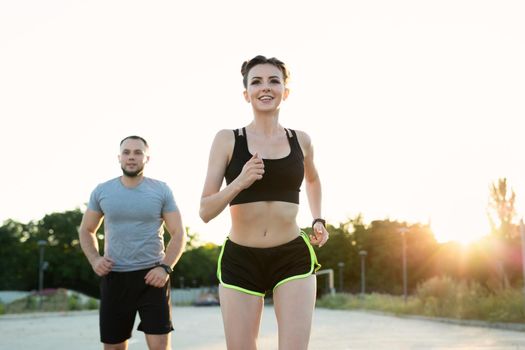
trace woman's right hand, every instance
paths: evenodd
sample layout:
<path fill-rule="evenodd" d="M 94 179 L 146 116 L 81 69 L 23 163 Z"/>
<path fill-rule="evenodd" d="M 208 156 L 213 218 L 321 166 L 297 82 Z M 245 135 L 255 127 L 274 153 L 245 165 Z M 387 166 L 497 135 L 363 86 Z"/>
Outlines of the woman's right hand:
<path fill-rule="evenodd" d="M 245 189 L 249 187 L 256 181 L 262 179 L 264 172 L 264 164 L 263 159 L 259 158 L 258 153 L 255 153 L 250 160 L 245 163 L 241 172 L 237 178 L 242 189 Z"/>

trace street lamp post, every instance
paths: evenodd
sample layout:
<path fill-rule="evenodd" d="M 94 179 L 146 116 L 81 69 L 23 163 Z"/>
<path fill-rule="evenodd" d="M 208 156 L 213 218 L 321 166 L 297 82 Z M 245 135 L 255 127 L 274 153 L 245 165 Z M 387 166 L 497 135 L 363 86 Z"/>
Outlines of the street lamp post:
<path fill-rule="evenodd" d="M 39 240 L 37 243 L 39 248 L 39 282 L 38 286 L 39 294 L 41 294 L 43 289 L 44 281 L 44 271 L 45 267 L 44 256 L 44 251 L 46 244 L 47 246 L 47 241 L 43 240 Z"/>
<path fill-rule="evenodd" d="M 520 226 L 521 246 L 521 261 L 523 277 L 523 281 L 525 281 L 525 225 L 523 222 L 523 217 L 520 221 Z M 523 293 L 525 298 L 525 283 L 523 287 Z M 525 309 L 525 304 L 523 306 Z"/>
<path fill-rule="evenodd" d="M 342 293 L 343 291 L 343 274 L 344 262 L 340 262 L 338 263 L 339 271 L 339 292 Z"/>
<path fill-rule="evenodd" d="M 365 257 L 367 256 L 367 252 L 368 251 L 364 250 L 359 251 L 359 252 L 361 263 L 361 296 L 364 297 L 366 288 L 366 284 L 365 265 Z"/>
<path fill-rule="evenodd" d="M 406 243 L 406 233 L 409 229 L 405 227 L 399 229 L 400 234 L 401 232 L 402 240 L 402 258 L 403 280 L 403 295 L 404 301 L 406 304 L 407 300 L 407 256 L 406 252 L 407 248 Z"/>

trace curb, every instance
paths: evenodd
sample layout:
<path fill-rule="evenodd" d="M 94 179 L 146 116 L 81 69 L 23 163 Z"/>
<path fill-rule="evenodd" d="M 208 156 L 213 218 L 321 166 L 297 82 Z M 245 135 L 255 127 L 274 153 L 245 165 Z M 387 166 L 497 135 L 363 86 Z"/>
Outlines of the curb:
<path fill-rule="evenodd" d="M 459 319 L 438 317 L 432 317 L 417 315 L 396 314 L 392 313 L 378 311 L 368 310 L 364 310 L 360 309 L 355 311 L 367 312 L 368 313 L 387 316 L 391 316 L 400 318 L 421 320 L 425 321 L 436 322 L 460 325 L 466 326 L 479 327 L 498 329 L 508 330 L 512 331 L 525 332 L 525 323 L 515 323 L 493 322 L 478 320 Z"/>
<path fill-rule="evenodd" d="M 456 319 L 435 317 L 437 318 L 414 315 L 395 315 L 396 317 L 407 318 L 429 321 L 460 325 L 490 328 L 508 330 L 514 331 L 525 332 L 525 324 L 521 323 L 510 323 L 496 322 L 492 322 L 477 320 Z"/>
<path fill-rule="evenodd" d="M 6 314 L 0 315 L 0 321 L 14 319 L 30 319 L 50 317 L 61 317 L 74 316 L 89 315 L 94 313 L 98 314 L 99 310 L 90 310 L 68 311 L 46 312 L 32 312 L 28 313 Z"/>

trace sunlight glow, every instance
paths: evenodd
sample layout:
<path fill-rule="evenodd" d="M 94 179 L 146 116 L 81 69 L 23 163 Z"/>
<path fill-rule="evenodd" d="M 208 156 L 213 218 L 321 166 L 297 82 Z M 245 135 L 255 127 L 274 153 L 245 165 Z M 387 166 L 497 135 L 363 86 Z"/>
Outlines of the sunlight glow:
<path fill-rule="evenodd" d="M 445 221 L 441 222 L 433 222 L 431 227 L 437 241 L 441 243 L 452 241 L 458 242 L 464 246 L 467 246 L 480 240 L 484 237 L 488 235 L 490 229 L 488 222 L 479 222 L 473 221 L 469 222 L 453 221 Z"/>

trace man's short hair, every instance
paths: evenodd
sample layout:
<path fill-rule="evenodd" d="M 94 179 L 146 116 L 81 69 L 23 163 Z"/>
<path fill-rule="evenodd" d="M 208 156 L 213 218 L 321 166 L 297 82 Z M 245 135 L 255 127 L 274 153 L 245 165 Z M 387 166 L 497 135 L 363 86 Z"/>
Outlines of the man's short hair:
<path fill-rule="evenodd" d="M 135 135 L 130 135 L 132 136 L 128 136 L 121 140 L 120 145 L 121 147 L 123 143 L 123 142 L 129 139 L 139 140 L 143 142 L 147 149 L 149 148 L 149 146 L 146 140 L 143 138 L 139 136 Z"/>

